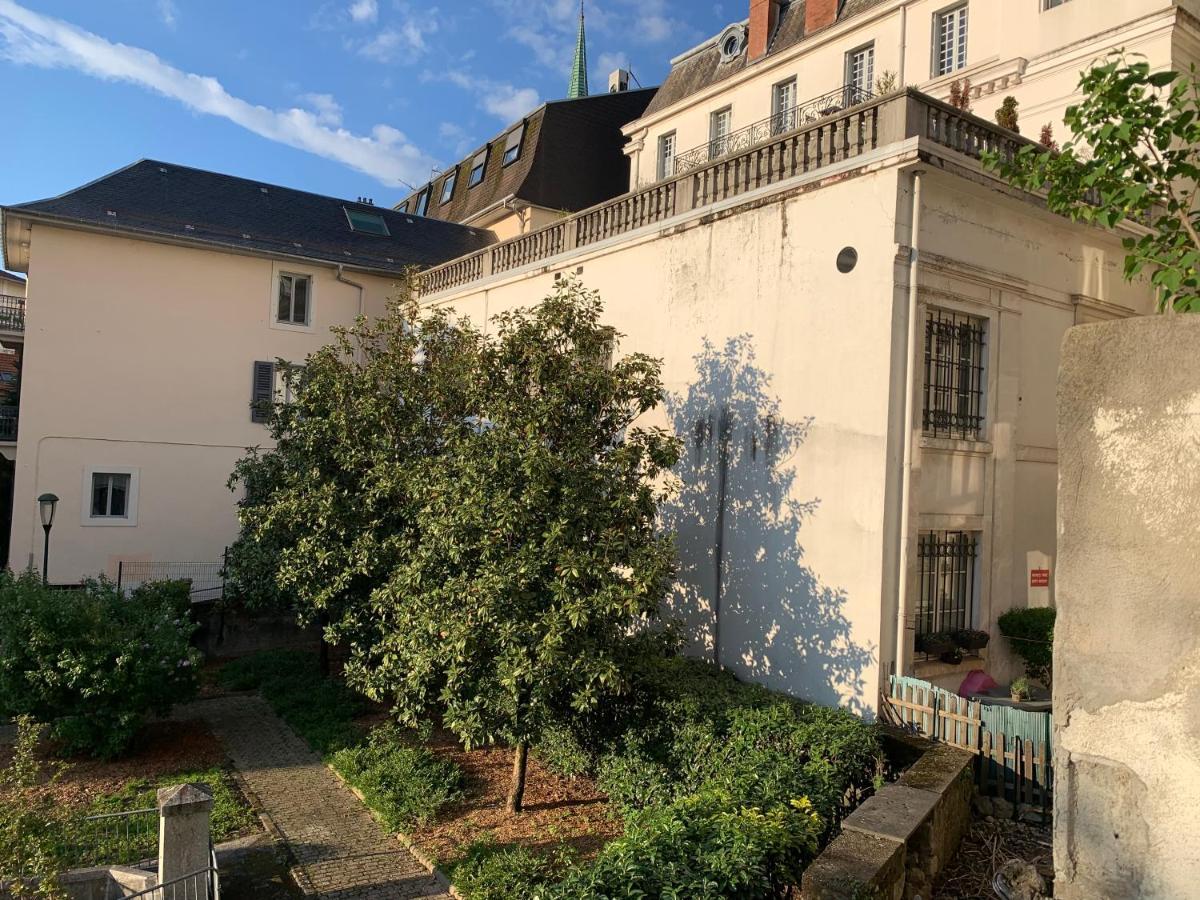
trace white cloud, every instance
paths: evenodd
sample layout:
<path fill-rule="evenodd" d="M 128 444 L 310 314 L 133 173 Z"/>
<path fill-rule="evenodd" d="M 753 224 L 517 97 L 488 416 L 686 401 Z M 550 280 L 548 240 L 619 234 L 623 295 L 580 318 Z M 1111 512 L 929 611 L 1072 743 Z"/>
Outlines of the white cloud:
<path fill-rule="evenodd" d="M 165 25 L 169 28 L 173 29 L 177 26 L 178 12 L 178 8 L 174 0 L 157 0 L 157 5 L 160 17 Z"/>
<path fill-rule="evenodd" d="M 436 33 L 439 29 L 438 10 L 436 7 L 418 16 L 409 16 L 397 27 L 389 27 L 380 32 L 360 47 L 359 51 L 361 55 L 379 62 L 405 61 L 410 63 L 428 50 L 427 37 Z"/>
<path fill-rule="evenodd" d="M 377 0 L 355 0 L 348 9 L 349 13 L 354 22 L 361 23 L 367 23 L 376 21 L 378 17 L 378 5 Z"/>
<path fill-rule="evenodd" d="M 132 84 L 176 101 L 197 112 L 226 119 L 263 138 L 333 160 L 376 178 L 385 185 L 422 181 L 434 162 L 399 131 L 387 125 L 376 125 L 368 135 L 358 135 L 331 124 L 329 103 L 317 112 L 299 108 L 275 110 L 233 96 L 214 78 L 185 72 L 169 65 L 148 50 L 112 42 L 72 24 L 30 11 L 12 0 L 0 0 L 0 57 L 18 64 L 50 68 L 72 69 L 95 78 Z"/>
<path fill-rule="evenodd" d="M 325 93 L 309 93 L 301 96 L 301 100 L 305 102 L 316 115 L 319 124 L 334 127 L 341 126 L 343 119 L 343 108 L 332 95 Z"/>
<path fill-rule="evenodd" d="M 507 123 L 521 118 L 540 104 L 540 94 L 534 88 L 521 88 L 506 82 L 499 82 L 473 76 L 463 71 L 451 70 L 444 75 L 452 83 L 475 94 L 480 108 Z"/>

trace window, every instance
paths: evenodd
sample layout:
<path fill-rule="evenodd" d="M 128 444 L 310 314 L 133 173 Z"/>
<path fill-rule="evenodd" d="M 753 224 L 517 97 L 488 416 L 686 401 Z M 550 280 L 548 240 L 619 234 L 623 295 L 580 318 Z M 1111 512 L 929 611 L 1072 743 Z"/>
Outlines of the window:
<path fill-rule="evenodd" d="M 918 548 L 920 588 L 916 619 L 916 634 L 921 635 L 969 628 L 974 624 L 977 604 L 976 560 L 978 556 L 980 533 L 964 531 L 926 531 L 919 534 Z"/>
<path fill-rule="evenodd" d="M 344 208 L 352 231 L 381 236 L 389 236 L 390 234 L 386 223 L 382 216 L 378 214 Z"/>
<path fill-rule="evenodd" d="M 405 201 L 397 207 L 397 211 L 402 214 L 407 214 L 409 207 L 409 201 Z"/>
<path fill-rule="evenodd" d="M 486 147 L 474 157 L 468 183 L 469 189 L 481 183 L 485 175 L 488 151 Z"/>
<path fill-rule="evenodd" d="M 927 435 L 968 440 L 980 440 L 983 428 L 984 387 L 985 323 L 982 319 L 938 309 L 929 309 L 926 324 L 923 429 Z"/>
<path fill-rule="evenodd" d="M 963 4 L 949 10 L 936 14 L 934 18 L 934 62 L 933 73 L 935 77 L 951 73 L 965 67 L 967 60 L 968 4 Z"/>
<path fill-rule="evenodd" d="M 138 468 L 106 464 L 84 467 L 82 483 L 81 526 L 120 526 L 131 527 L 137 525 L 138 481 Z"/>
<path fill-rule="evenodd" d="M 416 215 L 424 217 L 427 213 L 431 189 L 430 187 L 426 187 L 419 194 L 416 200 L 416 205 L 414 211 Z"/>
<path fill-rule="evenodd" d="M 710 136 L 709 155 L 710 159 L 715 159 L 726 154 L 731 148 L 729 137 L 731 130 L 732 115 L 730 106 L 711 114 L 710 121 Z"/>
<path fill-rule="evenodd" d="M 1043 12 L 1063 5 L 1070 0 L 1043 0 L 1042 5 Z"/>
<path fill-rule="evenodd" d="M 506 139 L 502 162 L 502 166 L 507 166 L 514 162 L 520 157 L 525 126 L 522 124 L 509 133 Z"/>
<path fill-rule="evenodd" d="M 457 168 L 447 175 L 443 183 L 440 199 L 440 203 L 444 204 L 448 202 L 452 199 L 456 181 L 457 173 Z"/>
<path fill-rule="evenodd" d="M 771 130 L 772 134 L 779 134 L 796 128 L 797 82 L 795 77 L 774 86 L 772 90 L 772 117 Z"/>
<path fill-rule="evenodd" d="M 658 177 L 662 179 L 672 177 L 675 173 L 676 132 L 671 132 L 659 137 L 658 162 Z"/>
<path fill-rule="evenodd" d="M 740 57 L 745 43 L 746 34 L 745 27 L 740 24 L 734 24 L 727 27 L 718 39 L 717 43 L 721 57 L 721 63 L 732 62 Z"/>
<path fill-rule="evenodd" d="M 311 291 L 311 277 L 303 275 L 280 273 L 279 278 L 279 286 L 277 302 L 276 321 L 281 324 L 306 326 L 309 324 Z"/>
<path fill-rule="evenodd" d="M 90 518 L 122 518 L 128 518 L 130 478 L 129 473 L 107 473 L 97 472 L 92 475 L 91 507 Z"/>
<path fill-rule="evenodd" d="M 873 43 L 852 51 L 846 55 L 846 69 L 845 82 L 847 90 L 847 105 L 852 105 L 870 98 L 873 89 L 874 79 L 874 62 L 875 52 Z"/>

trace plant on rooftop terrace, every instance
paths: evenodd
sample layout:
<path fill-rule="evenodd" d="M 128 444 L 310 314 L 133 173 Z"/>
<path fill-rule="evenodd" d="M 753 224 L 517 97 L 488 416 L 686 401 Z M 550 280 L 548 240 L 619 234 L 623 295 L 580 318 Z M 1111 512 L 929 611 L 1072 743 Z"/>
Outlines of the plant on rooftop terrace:
<path fill-rule="evenodd" d="M 984 163 L 1016 186 L 1029 191 L 1045 191 L 1048 208 L 1073 220 L 1113 228 L 1127 221 L 1142 233 L 1124 238 L 1126 279 L 1131 280 L 1146 272 L 1158 291 L 1161 311 L 1200 312 L 1200 83 L 1195 72 L 1151 71 L 1149 63 L 1114 52 L 1107 62 L 1082 74 L 1079 85 L 1084 100 L 1066 110 L 1066 122 L 1072 137 L 1056 152 L 1051 131 L 1043 132 L 1042 145 L 1023 146 L 1011 160 L 994 153 L 984 155 Z"/>
<path fill-rule="evenodd" d="M 411 725 L 435 713 L 467 745 L 504 741 L 515 747 L 510 810 L 521 810 L 528 746 L 553 704 L 586 709 L 624 688 L 627 635 L 633 625 L 655 616 L 676 567 L 673 542 L 655 528 L 658 506 L 670 487 L 669 470 L 679 456 L 678 440 L 661 429 L 639 429 L 633 423 L 663 398 L 659 361 L 639 354 L 613 360 L 614 330 L 601 324 L 601 300 L 572 281 L 564 281 L 537 307 L 496 316 L 488 334 L 445 309 L 422 313 L 402 295 L 388 317 L 338 332 L 333 344 L 308 358 L 293 401 L 273 407 L 268 425 L 277 447 L 244 458 L 234 476 L 245 482 L 268 470 L 267 491 L 241 509 L 243 538 L 278 550 L 263 557 L 276 586 L 294 596 L 302 617 L 327 617 L 327 636 L 351 647 L 346 680 L 373 699 L 392 704 L 401 721 Z"/>

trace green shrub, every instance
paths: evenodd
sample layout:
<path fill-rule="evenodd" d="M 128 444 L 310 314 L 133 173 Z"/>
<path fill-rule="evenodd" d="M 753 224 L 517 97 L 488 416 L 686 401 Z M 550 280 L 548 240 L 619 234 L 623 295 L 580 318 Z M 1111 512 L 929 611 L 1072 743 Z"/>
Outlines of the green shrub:
<path fill-rule="evenodd" d="M 490 840 L 480 840 L 469 846 L 461 859 L 450 868 L 449 877 L 460 893 L 471 900 L 529 900 L 537 895 L 539 891 L 547 891 L 563 873 L 557 869 L 564 863 L 537 854 L 520 845 L 499 845 Z"/>
<path fill-rule="evenodd" d="M 818 815 L 803 801 L 766 812 L 739 804 L 724 791 L 707 791 L 681 799 L 667 806 L 646 809 L 630 818 L 625 835 L 606 845 L 592 864 L 581 866 L 570 872 L 562 883 L 545 892 L 545 897 L 628 900 L 652 897 L 700 899 L 772 900 L 790 885 L 798 884 L 804 868 L 816 855 L 823 826 Z"/>
<path fill-rule="evenodd" d="M 277 713 L 319 753 L 328 754 L 362 742 L 362 731 L 352 720 L 366 709 L 365 699 L 339 681 L 321 676 L 316 656 L 307 652 L 282 650 L 265 652 L 230 663 L 222 669 L 219 679 L 222 686 L 230 690 L 258 690 Z"/>
<path fill-rule="evenodd" d="M 462 796 L 462 773 L 455 763 L 441 759 L 423 747 L 414 747 L 399 728 L 392 724 L 373 728 L 365 745 L 343 749 L 332 755 L 331 764 L 349 782 L 361 791 L 369 805 L 386 827 L 393 831 L 402 831 L 430 820 L 446 804 Z"/>
<path fill-rule="evenodd" d="M 187 589 L 177 584 L 146 585 L 127 598 L 107 581 L 90 582 L 83 590 L 63 591 L 44 586 L 32 571 L 18 576 L 0 571 L 0 716 L 28 715 L 49 725 L 66 752 L 112 757 L 124 752 L 148 713 L 163 715 L 175 704 L 194 696 L 199 655 L 188 643 L 195 627 L 187 613 Z"/>
<path fill-rule="evenodd" d="M 1008 639 L 1012 648 L 1024 661 L 1026 674 L 1049 688 L 1052 675 L 1053 643 L 1056 612 L 1055 608 L 1015 608 L 1000 616 L 998 622 L 1001 633 Z"/>
<path fill-rule="evenodd" d="M 674 800 L 712 787 L 724 790 L 742 804 L 769 809 L 806 796 L 829 825 L 863 792 L 871 789 L 881 753 L 877 730 L 849 713 L 794 701 L 758 685 L 747 684 L 703 661 L 649 656 L 635 673 L 631 692 L 622 702 L 622 721 L 597 725 L 596 717 L 559 721 L 549 743 L 556 752 L 542 760 L 558 771 L 565 758 L 573 775 L 581 769 L 594 775 L 614 806 L 623 813 Z M 558 733 L 566 727 L 575 745 Z"/>

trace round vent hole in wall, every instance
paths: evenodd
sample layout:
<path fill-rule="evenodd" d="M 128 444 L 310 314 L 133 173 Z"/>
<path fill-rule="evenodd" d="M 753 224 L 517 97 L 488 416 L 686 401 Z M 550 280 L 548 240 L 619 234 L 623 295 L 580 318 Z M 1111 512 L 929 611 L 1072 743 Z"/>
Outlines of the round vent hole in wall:
<path fill-rule="evenodd" d="M 843 274 L 847 274 L 854 270 L 858 262 L 858 254 L 856 249 L 852 247 L 846 247 L 840 251 L 837 257 L 836 263 L 838 271 Z"/>

